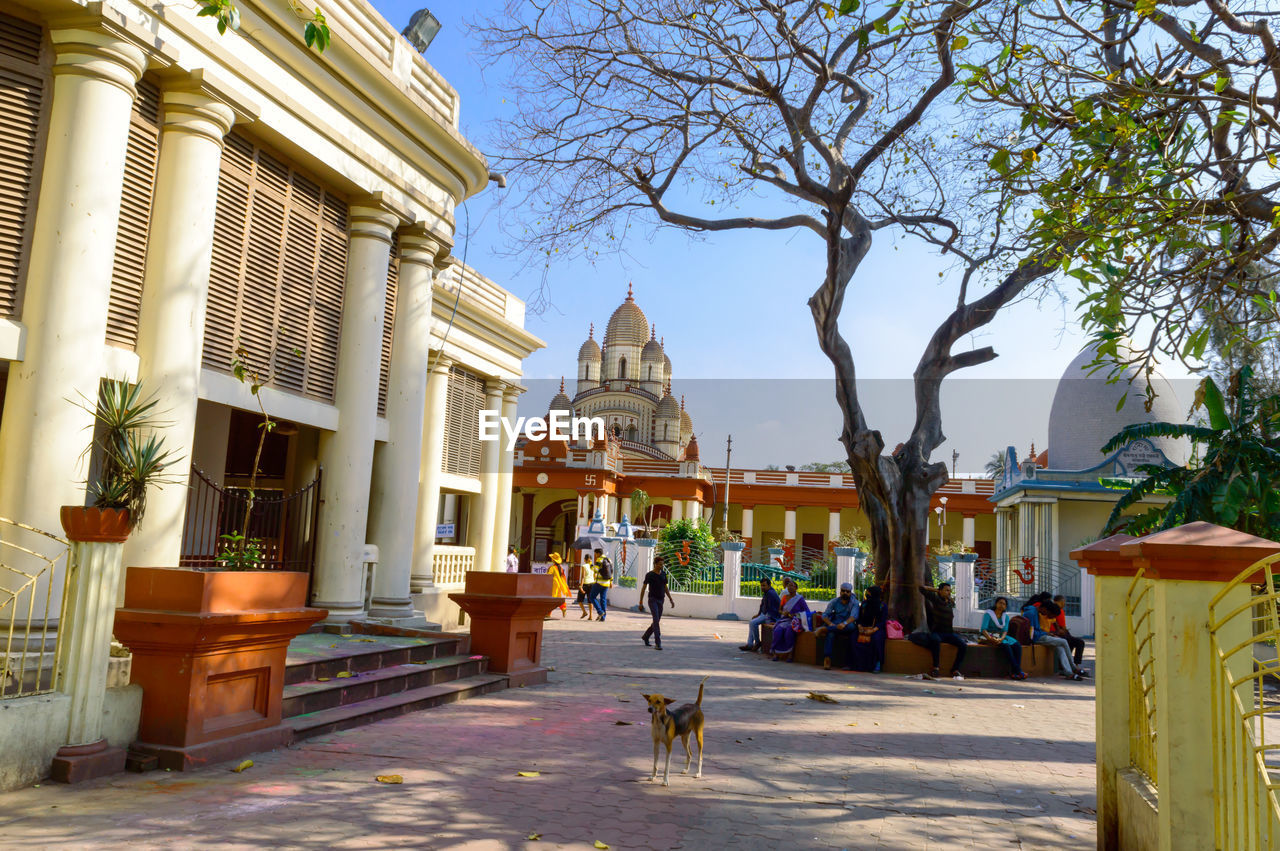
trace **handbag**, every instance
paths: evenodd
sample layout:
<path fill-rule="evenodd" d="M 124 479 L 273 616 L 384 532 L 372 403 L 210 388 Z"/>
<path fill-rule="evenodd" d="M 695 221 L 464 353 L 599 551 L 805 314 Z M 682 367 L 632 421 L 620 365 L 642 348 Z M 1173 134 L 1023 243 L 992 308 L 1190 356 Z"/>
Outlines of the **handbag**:
<path fill-rule="evenodd" d="M 858 630 L 857 643 L 871 643 L 872 637 L 876 631 L 877 627 L 873 626 L 863 626 L 859 625 Z"/>
<path fill-rule="evenodd" d="M 886 630 L 887 638 L 892 639 L 902 639 L 905 635 L 902 625 L 897 620 L 889 620 L 886 624 Z"/>

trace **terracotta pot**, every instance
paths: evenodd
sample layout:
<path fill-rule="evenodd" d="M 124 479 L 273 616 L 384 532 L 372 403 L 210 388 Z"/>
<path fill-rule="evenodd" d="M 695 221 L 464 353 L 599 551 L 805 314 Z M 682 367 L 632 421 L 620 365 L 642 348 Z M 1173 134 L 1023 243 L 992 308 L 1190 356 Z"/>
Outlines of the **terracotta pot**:
<path fill-rule="evenodd" d="M 70 540 L 82 542 L 109 542 L 120 543 L 126 540 L 132 528 L 130 513 L 127 509 L 105 508 L 77 506 L 61 506 L 60 511 L 60 521 L 67 536 Z"/>

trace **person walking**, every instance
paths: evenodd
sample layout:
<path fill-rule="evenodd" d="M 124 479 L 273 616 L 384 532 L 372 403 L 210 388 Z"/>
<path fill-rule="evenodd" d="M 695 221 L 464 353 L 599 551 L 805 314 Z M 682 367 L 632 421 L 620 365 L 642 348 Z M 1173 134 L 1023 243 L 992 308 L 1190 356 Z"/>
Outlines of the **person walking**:
<path fill-rule="evenodd" d="M 511 573 L 515 573 L 519 572 L 519 559 L 514 545 L 508 546 L 508 553 L 505 560 L 505 564 L 506 572 Z"/>
<path fill-rule="evenodd" d="M 664 560 L 662 556 L 656 556 L 652 570 L 647 574 L 643 582 L 640 609 L 644 612 L 644 599 L 646 590 L 652 622 L 642 636 L 645 646 L 650 646 L 649 640 L 652 635 L 656 649 L 662 650 L 660 623 L 664 607 L 664 598 L 674 609 L 674 601 L 669 590 L 669 576 L 664 569 Z"/>
<path fill-rule="evenodd" d="M 607 613 L 608 599 L 608 592 L 612 585 L 613 573 L 613 566 L 611 560 L 604 556 L 602 549 L 594 549 L 595 556 L 594 569 L 595 580 L 593 600 L 589 595 L 588 601 L 592 602 L 597 614 L 596 620 L 604 621 Z"/>
<path fill-rule="evenodd" d="M 561 598 L 562 602 L 559 607 L 562 613 L 562 619 L 566 617 L 567 603 L 566 599 L 569 594 L 568 583 L 564 573 L 560 555 L 553 551 L 549 556 L 548 575 L 550 575 L 553 583 L 552 596 Z"/>
<path fill-rule="evenodd" d="M 580 608 L 582 613 L 580 619 L 589 618 L 589 613 L 588 605 L 593 605 L 591 601 L 594 594 L 594 567 L 589 554 L 585 554 L 581 568 L 579 587 L 576 603 Z"/>

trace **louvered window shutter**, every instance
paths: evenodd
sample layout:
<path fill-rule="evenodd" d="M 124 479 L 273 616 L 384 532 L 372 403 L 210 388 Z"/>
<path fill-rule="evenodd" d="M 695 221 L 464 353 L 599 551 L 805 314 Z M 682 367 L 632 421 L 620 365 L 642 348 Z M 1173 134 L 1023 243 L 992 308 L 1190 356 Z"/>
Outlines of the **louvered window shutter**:
<path fill-rule="evenodd" d="M 399 259 L 398 254 L 398 238 L 393 235 L 391 258 L 388 268 L 383 324 L 378 401 L 378 416 L 385 416 L 389 383 L 389 378 L 393 341 L 395 314 L 398 284 Z"/>
<path fill-rule="evenodd" d="M 446 398 L 444 468 L 446 472 L 469 477 L 478 477 L 480 473 L 481 447 L 479 440 L 479 414 L 484 405 L 484 380 L 479 376 L 454 366 L 450 372 Z"/>
<path fill-rule="evenodd" d="M 237 343 L 244 344 L 255 368 L 275 370 L 275 387 L 332 402 L 335 390 L 347 248 L 347 207 L 344 201 L 239 134 L 229 134 L 222 158 L 203 361 L 206 368 L 227 372 Z M 275 345 L 275 362 L 265 362 Z"/>
<path fill-rule="evenodd" d="M 114 257 L 106 336 L 106 342 L 131 349 L 136 348 L 154 184 L 159 151 L 160 91 L 154 84 L 144 80 L 139 82 L 130 124 L 123 189 Z"/>
<path fill-rule="evenodd" d="M 38 24 L 0 13 L 0 316 L 16 316 L 20 314 L 21 291 L 36 206 L 41 160 L 41 140 L 49 75 L 43 28 Z"/>

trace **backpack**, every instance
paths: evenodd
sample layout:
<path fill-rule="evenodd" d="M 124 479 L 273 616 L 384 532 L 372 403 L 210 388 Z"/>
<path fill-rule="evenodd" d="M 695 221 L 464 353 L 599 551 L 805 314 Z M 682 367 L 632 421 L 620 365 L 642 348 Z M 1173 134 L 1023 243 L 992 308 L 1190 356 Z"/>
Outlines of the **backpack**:
<path fill-rule="evenodd" d="M 1008 631 L 1008 635 L 1015 638 L 1022 645 L 1031 645 L 1033 641 L 1032 623 L 1024 616 L 1018 615 L 1010 617 Z"/>
<path fill-rule="evenodd" d="M 604 558 L 596 568 L 596 580 L 607 581 L 612 581 L 612 566 L 611 562 L 608 558 Z"/>

